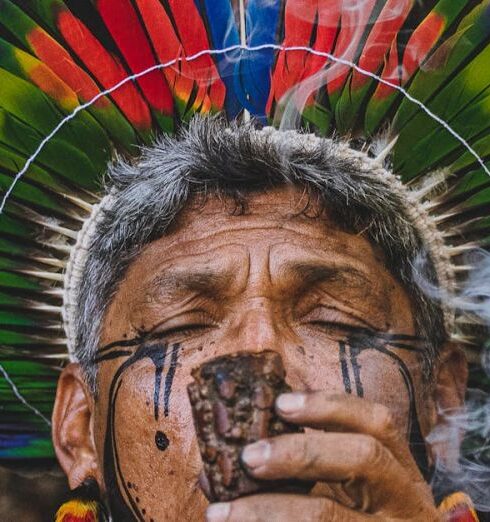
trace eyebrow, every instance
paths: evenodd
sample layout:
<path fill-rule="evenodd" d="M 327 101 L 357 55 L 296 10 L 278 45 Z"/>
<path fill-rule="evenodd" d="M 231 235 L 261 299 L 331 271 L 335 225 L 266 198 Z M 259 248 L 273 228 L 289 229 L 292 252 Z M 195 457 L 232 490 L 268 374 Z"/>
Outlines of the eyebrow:
<path fill-rule="evenodd" d="M 216 296 L 221 294 L 232 282 L 234 278 L 234 273 L 232 269 L 224 270 L 201 269 L 192 271 L 176 270 L 174 271 L 170 270 L 157 276 L 150 281 L 146 295 L 150 297 L 166 295 L 169 296 L 175 293 L 186 291 L 207 295 Z"/>
<path fill-rule="evenodd" d="M 334 282 L 341 282 L 350 287 L 357 287 L 362 284 L 372 284 L 371 280 L 363 271 L 359 270 L 352 266 L 345 264 L 338 266 L 329 266 L 319 261 L 317 262 L 298 262 L 287 263 L 284 267 L 286 271 L 291 272 L 300 278 L 300 289 L 305 289 L 317 283 Z"/>
<path fill-rule="evenodd" d="M 187 292 L 197 293 L 201 295 L 218 298 L 223 294 L 225 289 L 229 288 L 235 277 L 235 271 L 231 268 L 226 270 L 205 268 L 197 270 L 170 270 L 155 277 L 150 282 L 145 296 L 152 298 L 165 296 L 169 297 L 176 293 Z M 300 262 L 286 262 L 280 270 L 294 274 L 299 283 L 296 288 L 300 291 L 319 283 L 334 282 L 342 282 L 346 287 L 355 288 L 372 282 L 366 274 L 350 265 L 344 264 L 340 266 L 330 266 L 320 261 Z"/>

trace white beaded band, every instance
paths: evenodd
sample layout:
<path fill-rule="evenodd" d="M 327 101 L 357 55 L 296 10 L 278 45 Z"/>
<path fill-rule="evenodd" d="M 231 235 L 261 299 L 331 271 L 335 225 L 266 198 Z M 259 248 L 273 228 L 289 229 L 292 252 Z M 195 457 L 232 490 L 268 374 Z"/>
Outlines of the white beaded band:
<path fill-rule="evenodd" d="M 77 236 L 76 244 L 72 247 L 64 275 L 62 315 L 63 323 L 70 360 L 73 362 L 77 361 L 75 353 L 75 349 L 77 333 L 75 320 L 80 286 L 90 246 L 98 224 L 103 216 L 103 211 L 110 208 L 114 202 L 114 198 L 109 194 L 102 199 L 99 203 L 93 206 L 90 214 L 84 223 Z"/>

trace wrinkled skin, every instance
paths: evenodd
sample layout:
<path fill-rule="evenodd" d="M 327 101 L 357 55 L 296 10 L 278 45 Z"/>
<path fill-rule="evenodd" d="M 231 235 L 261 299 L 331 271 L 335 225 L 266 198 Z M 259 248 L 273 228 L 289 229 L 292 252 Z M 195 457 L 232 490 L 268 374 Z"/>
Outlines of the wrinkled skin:
<path fill-rule="evenodd" d="M 204 206 L 186 209 L 168 235 L 148 245 L 132 263 L 104 317 L 98 372 L 99 393 L 95 399 L 86 388 L 78 364 L 67 366 L 60 380 L 54 418 L 54 440 L 58 457 L 73 488 L 88 476 L 94 476 L 111 500 L 115 520 L 179 520 L 276 521 L 438 520 L 433 498 L 408 446 L 417 428 L 424 438 L 438 422 L 437 409 L 461 406 L 466 376 L 465 362 L 458 349 L 450 345 L 441 348 L 441 359 L 429 384 L 423 381 L 419 349 L 424 345 L 416 336 L 412 308 L 406 292 L 385 267 L 382 254 L 361 234 L 351 234 L 338 227 L 325 213 L 321 218 L 297 213 L 304 203 L 297 189 L 280 189 L 251 197 L 247 215 L 231 215 L 230 205 L 211 197 Z M 281 436 L 248 448 L 242 456 L 252 474 L 262 478 L 298 477 L 318 481 L 310 495 L 254 495 L 226 504 L 209 505 L 198 483 L 201 466 L 186 390 L 192 368 L 211 358 L 241 350 L 254 352 L 268 349 L 281 353 L 287 373 L 287 381 L 298 394 L 282 397 L 276 408 L 283 417 L 308 428 L 305 433 Z M 427 465 L 438 455 L 450 458 L 448 447 L 427 447 Z M 394 346 L 387 336 L 403 340 L 404 347 Z M 351 332 L 361 332 L 353 343 Z"/>

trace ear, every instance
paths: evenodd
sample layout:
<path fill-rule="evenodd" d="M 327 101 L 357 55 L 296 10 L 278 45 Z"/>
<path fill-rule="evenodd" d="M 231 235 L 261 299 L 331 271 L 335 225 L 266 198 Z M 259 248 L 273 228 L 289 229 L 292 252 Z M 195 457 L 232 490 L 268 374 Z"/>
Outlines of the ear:
<path fill-rule="evenodd" d="M 102 485 L 93 434 L 93 419 L 94 403 L 92 395 L 85 382 L 79 364 L 72 363 L 65 367 L 59 379 L 52 420 L 52 438 L 58 460 L 67 477 L 71 489 L 78 487 L 83 481 L 89 477 L 95 478 L 101 487 Z"/>
<path fill-rule="evenodd" d="M 433 460 L 437 460 L 449 469 L 453 469 L 457 464 L 460 446 L 464 433 L 460 422 L 455 422 L 455 416 L 461 415 L 464 404 L 468 374 L 468 367 L 466 357 L 461 347 L 453 343 L 448 342 L 441 350 L 439 360 L 435 369 L 435 385 L 432 404 L 433 429 L 427 438 L 430 445 Z"/>

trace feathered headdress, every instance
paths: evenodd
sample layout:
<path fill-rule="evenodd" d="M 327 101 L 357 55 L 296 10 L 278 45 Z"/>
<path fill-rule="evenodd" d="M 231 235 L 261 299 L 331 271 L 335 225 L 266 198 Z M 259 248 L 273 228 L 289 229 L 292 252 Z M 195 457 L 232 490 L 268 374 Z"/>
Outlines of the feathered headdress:
<path fill-rule="evenodd" d="M 301 127 L 322 136 L 346 136 L 355 147 L 344 153 L 362 156 L 367 169 L 377 170 L 406 200 L 406 208 L 421 232 L 444 291 L 455 292 L 471 267 L 465 264 L 464 253 L 478 246 L 487 247 L 490 231 L 490 0 L 92 0 L 0 0 L 0 355 L 0 459 L 52 458 L 49 421 L 58 371 L 67 356 L 67 335 L 60 316 L 69 324 L 70 307 L 76 299 L 77 276 L 83 268 L 83 253 L 96 222 L 101 178 L 114 154 L 132 155 L 159 132 L 173 132 L 195 114 L 223 112 L 230 118 L 250 118 L 285 129 Z M 449 312 L 448 333 L 459 336 L 467 316 Z"/>

